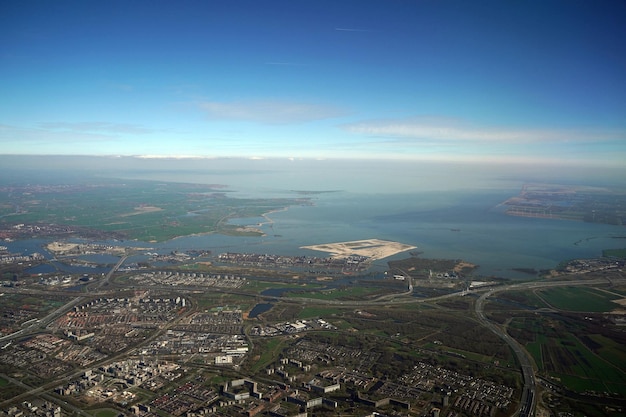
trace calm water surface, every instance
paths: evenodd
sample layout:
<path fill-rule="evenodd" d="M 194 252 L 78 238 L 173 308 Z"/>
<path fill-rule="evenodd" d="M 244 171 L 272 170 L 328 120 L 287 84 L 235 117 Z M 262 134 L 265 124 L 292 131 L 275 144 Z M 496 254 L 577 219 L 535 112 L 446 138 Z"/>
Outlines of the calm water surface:
<path fill-rule="evenodd" d="M 409 194 L 365 194 L 338 192 L 314 195 L 312 206 L 294 206 L 285 211 L 275 212 L 267 215 L 272 221 L 268 223 L 266 218 L 231 219 L 231 224 L 250 225 L 260 224 L 266 236 L 260 237 L 236 237 L 213 234 L 180 238 L 158 244 L 139 242 L 123 242 L 134 246 L 149 247 L 162 254 L 175 250 L 201 249 L 210 250 L 216 255 L 223 252 L 269 253 L 291 255 L 326 256 L 325 253 L 302 249 L 301 246 L 373 238 L 391 240 L 415 246 L 424 258 L 442 258 L 461 259 L 480 265 L 475 275 L 525 278 L 529 276 L 513 271 L 512 268 L 546 269 L 555 267 L 561 260 L 601 256 L 602 249 L 626 247 L 626 227 L 560 220 L 540 219 L 508 216 L 499 204 L 518 193 L 517 189 L 462 192 L 421 192 Z M 50 257 L 41 247 L 42 239 L 5 243 L 14 252 L 39 252 Z M 389 258 L 375 262 L 375 268 L 384 269 Z M 391 258 L 405 258 L 409 253 L 402 253 Z"/>

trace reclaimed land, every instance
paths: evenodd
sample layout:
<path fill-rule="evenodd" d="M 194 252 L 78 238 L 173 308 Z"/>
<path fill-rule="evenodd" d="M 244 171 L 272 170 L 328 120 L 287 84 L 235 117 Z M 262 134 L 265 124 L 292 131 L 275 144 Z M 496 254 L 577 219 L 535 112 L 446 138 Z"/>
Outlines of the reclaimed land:
<path fill-rule="evenodd" d="M 626 221 L 626 192 L 605 188 L 581 186 L 546 184 L 525 184 L 519 195 L 510 198 L 502 203 L 506 208 L 506 213 L 515 216 L 573 220 L 595 223 L 602 223 L 616 225 L 623 225 Z"/>
<path fill-rule="evenodd" d="M 364 256 L 370 259 L 371 261 L 386 258 L 396 254 L 416 248 L 416 247 L 396 242 L 377 239 L 362 240 L 322 244 L 317 245 L 303 246 L 302 249 L 308 249 L 330 253 L 333 258 L 346 258 L 350 256 Z"/>

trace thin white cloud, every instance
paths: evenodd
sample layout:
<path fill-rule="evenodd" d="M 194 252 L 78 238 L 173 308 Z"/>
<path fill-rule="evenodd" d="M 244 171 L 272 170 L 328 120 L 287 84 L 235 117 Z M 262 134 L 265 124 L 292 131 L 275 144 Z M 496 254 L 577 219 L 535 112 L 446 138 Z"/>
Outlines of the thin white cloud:
<path fill-rule="evenodd" d="M 198 103 L 199 108 L 203 110 L 210 119 L 215 120 L 235 120 L 248 121 L 265 124 L 286 124 L 307 122 L 343 116 L 345 112 L 335 107 L 308 103 L 293 102 L 285 101 L 273 101 L 268 101 L 221 102 L 211 101 L 204 101 Z"/>
<path fill-rule="evenodd" d="M 132 124 L 124 124 L 105 122 L 80 122 L 76 123 L 62 122 L 44 122 L 37 124 L 40 128 L 48 130 L 57 131 L 86 132 L 110 134 L 147 134 L 155 131 L 140 125 Z"/>
<path fill-rule="evenodd" d="M 190 155 L 168 154 L 146 154 L 142 155 L 133 155 L 132 158 L 143 159 L 218 159 L 214 156 L 194 155 Z"/>
<path fill-rule="evenodd" d="M 493 126 L 477 126 L 454 119 L 438 118 L 411 118 L 409 119 L 385 120 L 372 120 L 342 125 L 341 128 L 352 133 L 378 137 L 385 137 L 430 143 L 456 143 L 460 142 L 489 143 L 558 143 L 578 143 L 622 140 L 626 139 L 626 132 L 622 130 L 592 129 L 554 129 L 550 128 L 540 129 L 512 128 Z"/>

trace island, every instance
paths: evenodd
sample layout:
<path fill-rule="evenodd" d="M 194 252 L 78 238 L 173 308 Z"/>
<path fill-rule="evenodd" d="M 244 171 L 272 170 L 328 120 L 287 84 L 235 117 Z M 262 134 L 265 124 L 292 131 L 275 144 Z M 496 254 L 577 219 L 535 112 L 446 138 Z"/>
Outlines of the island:
<path fill-rule="evenodd" d="M 366 257 L 371 261 L 386 258 L 396 254 L 417 248 L 415 246 L 389 241 L 377 239 L 362 240 L 342 242 L 305 246 L 300 248 L 330 253 L 332 257 L 341 258 L 345 258 L 354 255 Z"/>

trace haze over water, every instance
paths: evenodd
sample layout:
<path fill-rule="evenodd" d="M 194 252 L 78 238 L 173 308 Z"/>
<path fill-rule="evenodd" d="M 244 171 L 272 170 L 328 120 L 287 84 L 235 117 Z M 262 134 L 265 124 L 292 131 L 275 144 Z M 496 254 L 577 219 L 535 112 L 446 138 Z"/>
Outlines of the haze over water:
<path fill-rule="evenodd" d="M 620 227 L 506 217 L 495 206 L 518 193 L 525 182 L 626 187 L 626 56 L 622 43 L 626 36 L 626 6 L 620 1 L 589 2 L 415 1 L 253 1 L 157 3 L 138 0 L 131 2 L 38 2 L 3 2 L 0 42 L 0 181 L 22 183 L 83 181 L 110 177 L 227 185 L 224 191 L 235 197 L 309 196 L 315 205 L 272 214 L 273 226 L 264 226 L 268 236 L 254 240 L 219 236 L 179 239 L 167 245 L 203 245 L 278 252 L 297 251 L 300 245 L 375 237 L 416 245 L 425 256 L 462 258 L 480 264 L 483 274 L 500 273 L 508 268 L 547 268 L 570 257 L 598 256 L 601 249 L 619 245 Z"/>
<path fill-rule="evenodd" d="M 598 257 L 603 249 L 625 247 L 625 227 L 572 221 L 517 217 L 506 215 L 500 203 L 519 193 L 525 183 L 541 183 L 602 186 L 625 189 L 623 172 L 605 169 L 551 165 L 471 164 L 422 162 L 313 160 L 244 160 L 240 159 L 132 161 L 122 158 L 112 162 L 117 170 L 100 172 L 101 176 L 226 185 L 225 191 L 232 197 L 309 197 L 314 205 L 291 207 L 287 210 L 268 214 L 271 224 L 262 218 L 232 220 L 234 224 L 253 225 L 261 223 L 266 236 L 259 238 L 210 235 L 181 238 L 166 243 L 164 247 L 180 249 L 187 247 L 211 249 L 215 252 L 228 251 L 326 256 L 322 253 L 299 249 L 305 245 L 373 238 L 392 240 L 416 246 L 422 257 L 462 259 L 480 265 L 476 275 L 528 278 L 511 268 L 549 269 L 566 259 Z M 384 267 L 389 258 L 376 263 Z M 410 256 L 405 252 L 394 257 Z"/>
<path fill-rule="evenodd" d="M 462 259 L 480 265 L 477 275 L 521 278 L 529 276 L 510 269 L 515 268 L 546 269 L 554 268 L 561 260 L 601 256 L 602 249 L 623 247 L 625 241 L 616 237 L 626 237 L 623 227 L 561 220 L 552 220 L 509 216 L 496 206 L 511 195 L 504 192 L 490 192 L 470 193 L 458 191 L 444 192 L 427 192 L 416 194 L 353 194 L 344 192 L 316 196 L 313 206 L 296 207 L 268 215 L 275 222 L 262 228 L 268 235 L 262 238 L 245 238 L 245 244 L 227 250 L 250 252 L 326 256 L 322 253 L 297 249 L 301 246 L 324 243 L 375 238 L 397 241 L 416 246 L 422 257 Z M 195 238 L 185 238 L 172 242 L 178 245 L 189 243 L 197 244 L 206 239 L 210 241 L 221 239 L 212 236 Z M 376 262 L 383 267 L 390 258 Z M 393 258 L 407 257 L 409 253 L 402 253 Z M 238 224 L 250 224 L 242 221 Z"/>
<path fill-rule="evenodd" d="M 571 221 L 506 216 L 500 203 L 519 193 L 525 183 L 543 183 L 602 186 L 625 189 L 623 172 L 580 167 L 528 165 L 493 165 L 422 162 L 314 160 L 176 159 L 152 160 L 133 158 L 43 158 L 36 164 L 31 157 L 0 157 L 9 174 L 3 182 L 33 183 L 44 182 L 66 183 L 79 181 L 96 182 L 114 178 L 222 185 L 215 190 L 236 198 L 259 197 L 309 198 L 312 205 L 292 206 L 286 210 L 268 214 L 266 218 L 232 219 L 231 223 L 245 225 L 263 224 L 264 237 L 236 237 L 214 234 L 179 238 L 159 244 L 145 243 L 162 250 L 209 249 L 215 254 L 227 251 L 292 255 L 323 256 L 327 254 L 299 248 L 306 245 L 375 238 L 395 241 L 415 246 L 424 258 L 462 259 L 480 265 L 475 275 L 523 278 L 530 277 L 511 268 L 550 269 L 565 259 L 599 257 L 602 250 L 626 246 L 624 227 Z M 375 263 L 378 270 L 384 269 L 388 258 Z M 404 252 L 393 258 L 411 256 Z"/>

